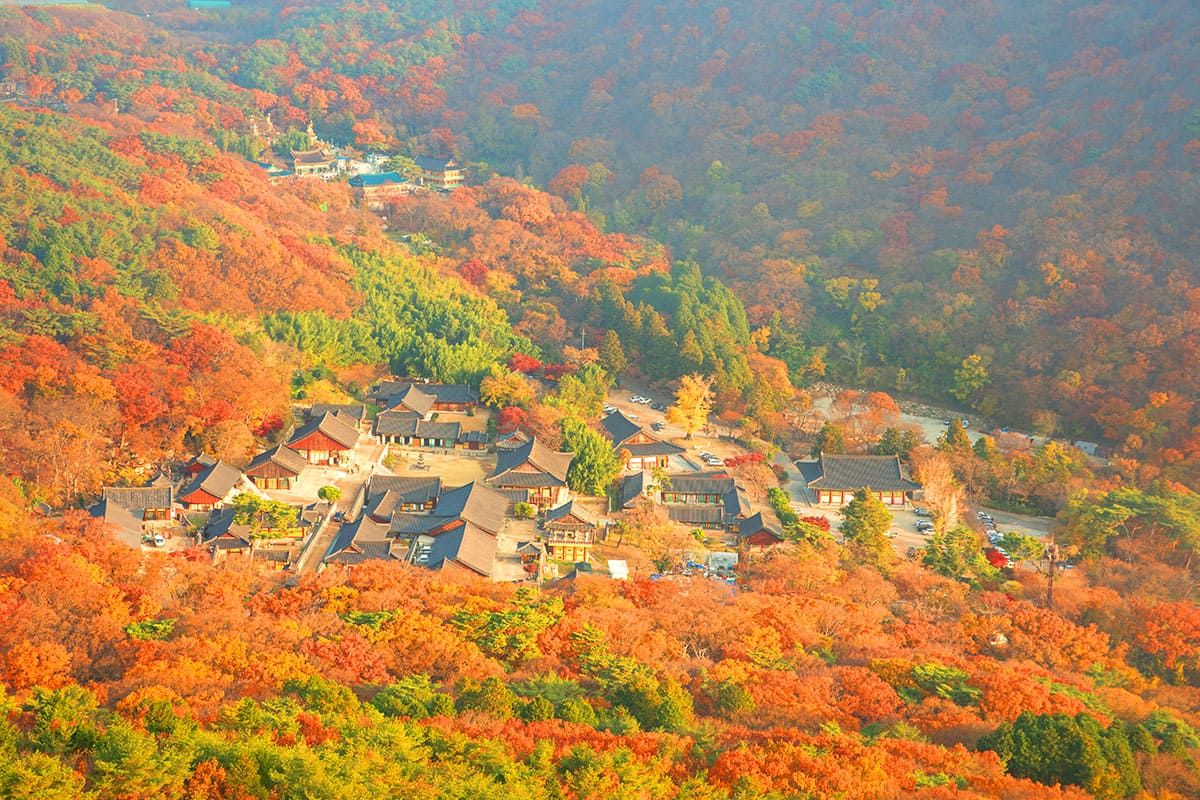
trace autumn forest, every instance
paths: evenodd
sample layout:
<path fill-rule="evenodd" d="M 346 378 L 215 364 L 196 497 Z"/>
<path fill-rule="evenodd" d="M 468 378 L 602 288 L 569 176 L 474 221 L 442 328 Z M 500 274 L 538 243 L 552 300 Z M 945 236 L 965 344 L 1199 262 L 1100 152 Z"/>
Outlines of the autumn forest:
<path fill-rule="evenodd" d="M 1200 798 L 1200 7 L 1191 2 L 928 0 L 613 2 L 107 0 L 0 6 L 0 730 L 0 797 L 37 800 L 455 798 L 751 800 L 941 798 Z M 378 401 L 368 390 L 390 375 L 480 389 L 487 437 L 522 436 L 577 454 L 569 486 L 611 509 L 619 546 L 652 562 L 653 511 L 620 506 L 619 463 L 631 454 L 604 440 L 600 419 L 615 391 L 680 399 L 660 420 L 694 434 L 682 395 L 699 384 L 712 406 L 694 428 L 740 453 L 708 464 L 747 489 L 779 535 L 773 548 L 746 548 L 728 581 L 647 569 L 626 582 L 580 570 L 570 580 L 509 583 L 455 576 L 392 559 L 301 572 L 215 564 L 212 549 L 129 547 L 89 511 L 108 487 L 137 488 L 204 452 L 240 468 L 302 427 L 302 407 Z M 931 532 L 910 548 L 858 498 L 830 521 L 793 501 L 802 462 L 828 453 L 894 457 L 925 489 Z M 1040 525 L 1045 538 L 998 530 L 983 507 Z M 462 165 L 462 186 L 429 188 L 429 163 Z M 946 429 L 928 440 L 904 420 L 917 414 Z M 305 176 L 305 154 L 329 163 Z"/>

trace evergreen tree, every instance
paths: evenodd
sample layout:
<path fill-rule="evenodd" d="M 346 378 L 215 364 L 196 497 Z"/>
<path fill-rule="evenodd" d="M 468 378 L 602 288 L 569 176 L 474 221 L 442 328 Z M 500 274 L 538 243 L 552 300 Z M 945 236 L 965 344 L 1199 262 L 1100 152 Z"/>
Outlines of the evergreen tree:
<path fill-rule="evenodd" d="M 840 529 L 844 537 L 847 548 L 857 561 L 875 566 L 882 572 L 889 572 L 895 554 L 885 534 L 893 521 L 892 514 L 869 488 L 863 488 L 855 491 L 853 498 L 840 512 L 843 519 Z"/>
<path fill-rule="evenodd" d="M 938 439 L 938 448 L 947 452 L 962 452 L 971 449 L 972 444 L 964 429 L 960 419 L 952 419 L 947 429 Z"/>
<path fill-rule="evenodd" d="M 568 484 L 572 490 L 583 494 L 602 496 L 620 473 L 621 466 L 610 442 L 577 418 L 564 418 L 562 425 L 564 444 L 574 455 L 567 473 Z"/>
<path fill-rule="evenodd" d="M 840 454 L 845 452 L 844 434 L 841 428 L 833 423 L 826 423 L 820 430 L 813 444 L 811 455 L 816 457 L 822 454 Z"/>

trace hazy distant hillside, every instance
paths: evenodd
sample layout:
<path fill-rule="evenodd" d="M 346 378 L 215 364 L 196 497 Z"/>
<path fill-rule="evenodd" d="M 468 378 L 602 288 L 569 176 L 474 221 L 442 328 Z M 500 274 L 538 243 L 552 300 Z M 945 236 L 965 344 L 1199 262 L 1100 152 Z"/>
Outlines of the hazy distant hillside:
<path fill-rule="evenodd" d="M 409 153 L 457 154 L 483 179 L 493 170 L 542 182 L 606 229 L 649 234 L 731 284 L 746 306 L 751 326 L 770 326 L 767 352 L 787 362 L 796 383 L 821 373 L 842 381 L 936 397 L 1050 432 L 1110 439 L 1134 455 L 1173 463 L 1177 477 L 1196 449 L 1198 335 L 1195 219 L 1199 217 L 1200 106 L 1193 77 L 1200 69 L 1200 9 L 1180 1 L 1150 4 L 1024 3 L 695 3 L 677 7 L 593 2 L 375 6 L 243 5 L 211 12 L 153 8 L 149 18 L 90 10 L 5 12 L 5 74 L 66 103 L 115 100 L 121 111 L 221 141 L 235 151 L 258 152 L 247 131 L 267 114 L 280 131 L 312 123 L 329 140 Z"/>
<path fill-rule="evenodd" d="M 463 150 L 499 168 L 550 180 L 571 163 L 588 170 L 560 184 L 615 226 L 652 229 L 680 254 L 692 253 L 739 289 L 755 322 L 767 323 L 775 309 L 811 343 L 830 346 L 827 362 L 834 378 L 946 393 L 963 358 L 978 352 L 992 379 L 984 388 L 957 387 L 966 403 L 1015 416 L 1058 411 L 1067 430 L 1145 439 L 1162 420 L 1137 426 L 1122 421 L 1146 403 L 1146 389 L 1191 396 L 1196 328 L 1188 293 L 1196 283 L 1194 218 L 1200 217 L 1196 175 L 1200 150 L 1200 108 L 1193 77 L 1200 66 L 1200 11 L 1192 4 L 986 3 L 951 4 L 700 3 L 681 8 L 591 2 L 524 13 L 502 33 L 467 46 L 466 76 L 451 83 L 448 105 L 467 114 Z M 855 304 L 862 289 L 846 279 L 878 278 L 881 297 Z M 1159 442 L 1185 447 L 1183 428 Z M 1193 408 L 1172 412 L 1195 421 Z"/>

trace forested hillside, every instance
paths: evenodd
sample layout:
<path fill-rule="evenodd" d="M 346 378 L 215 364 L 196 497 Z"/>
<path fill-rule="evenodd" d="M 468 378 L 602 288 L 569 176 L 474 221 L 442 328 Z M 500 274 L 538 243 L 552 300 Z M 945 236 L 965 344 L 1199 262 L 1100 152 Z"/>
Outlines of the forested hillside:
<path fill-rule="evenodd" d="M 841 560 L 836 547 L 810 547 L 745 567 L 739 591 L 701 578 L 625 583 L 584 576 L 562 591 L 454 582 L 422 570 L 375 562 L 283 585 L 198 561 L 142 557 L 80 519 L 15 525 L 7 496 L 0 545 L 1 605 L 8 623 L 0 634 L 1 788 L 10 797 L 97 798 L 338 798 L 383 790 L 396 797 L 661 798 L 1051 798 L 1193 797 L 1200 787 L 1194 719 L 1196 657 L 1179 652 L 1183 641 L 1195 642 L 1198 620 L 1191 602 L 1139 603 L 1135 625 L 1125 599 L 1108 589 L 1062 590 L 1060 615 L 1038 607 L 1039 579 L 1031 570 L 999 591 L 979 592 L 909 562 L 885 573 Z"/>
<path fill-rule="evenodd" d="M 1200 112 L 1195 94 L 1197 8 L 1181 1 L 1144 7 L 1069 3 L 757 4 L 739 7 L 694 2 L 678 9 L 635 4 L 391 6 L 249 5 L 206 14 L 146 5 L 153 14 L 125 28 L 86 10 L 15 18 L 4 46 L 9 75 L 28 79 L 31 91 L 70 103 L 100 101 L 163 124 L 189 127 L 245 153 L 259 153 L 247 123 L 268 113 L 282 130 L 312 120 L 318 132 L 336 142 L 464 157 L 482 177 L 492 170 L 540 181 L 608 230 L 651 234 L 730 285 L 746 305 L 751 327 L 770 326 L 769 353 L 785 360 L 798 384 L 822 367 L 836 380 L 952 399 L 988 414 L 1072 435 L 1105 438 L 1188 479 L 1195 441 L 1194 230 Z"/>
<path fill-rule="evenodd" d="M 35 798 L 681 798 L 1188 798 L 1200 796 L 1200 494 L 1200 185 L 1200 8 L 1192 3 L 1000 2 L 581 2 L 241 3 L 201 10 L 159 0 L 0 10 L 0 619 L 0 796 Z M 760 435 L 756 477 L 771 485 L 770 447 L 901 455 L 934 495 L 1048 516 L 1063 562 L 1038 539 L 1009 534 L 1011 558 L 993 562 L 968 527 L 939 530 L 905 560 L 880 531 L 874 548 L 837 540 L 778 501 L 786 546 L 747 553 L 734 587 L 693 576 L 621 583 L 587 575 L 538 590 L 454 580 L 405 564 L 375 562 L 300 576 L 214 568 L 203 551 L 133 552 L 80 510 L 105 485 L 139 486 L 162 466 L 204 451 L 238 462 L 279 440 L 298 400 L 363 398 L 368 383 L 387 373 L 469 385 L 494 400 L 497 421 L 555 444 L 587 441 L 618 470 L 614 449 L 590 427 L 613 377 L 666 398 L 684 375 L 710 379 L 722 429 Z M 468 184 L 451 192 L 405 191 L 370 211 L 345 180 L 278 176 L 314 138 L 354 156 L 453 157 L 467 166 Z M 1027 430 L 971 440 L 956 419 L 932 448 L 889 426 L 901 410 L 886 392 Z M 830 399 L 845 428 L 801 429 L 815 414 L 805 388 L 823 379 L 855 387 Z M 1078 437 L 1113 446 L 1110 462 L 1065 445 Z"/>

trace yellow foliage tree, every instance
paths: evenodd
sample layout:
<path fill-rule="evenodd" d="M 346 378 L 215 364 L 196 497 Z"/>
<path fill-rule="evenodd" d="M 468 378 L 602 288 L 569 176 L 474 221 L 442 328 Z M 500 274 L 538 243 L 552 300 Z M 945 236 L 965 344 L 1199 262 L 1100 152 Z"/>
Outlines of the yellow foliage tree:
<path fill-rule="evenodd" d="M 714 394 L 712 390 L 712 378 L 697 373 L 683 376 L 676 397 L 676 404 L 669 407 L 667 414 L 668 421 L 681 426 L 685 432 L 685 438 L 690 439 L 695 431 L 700 430 L 706 426 L 708 417 L 712 409 Z"/>

